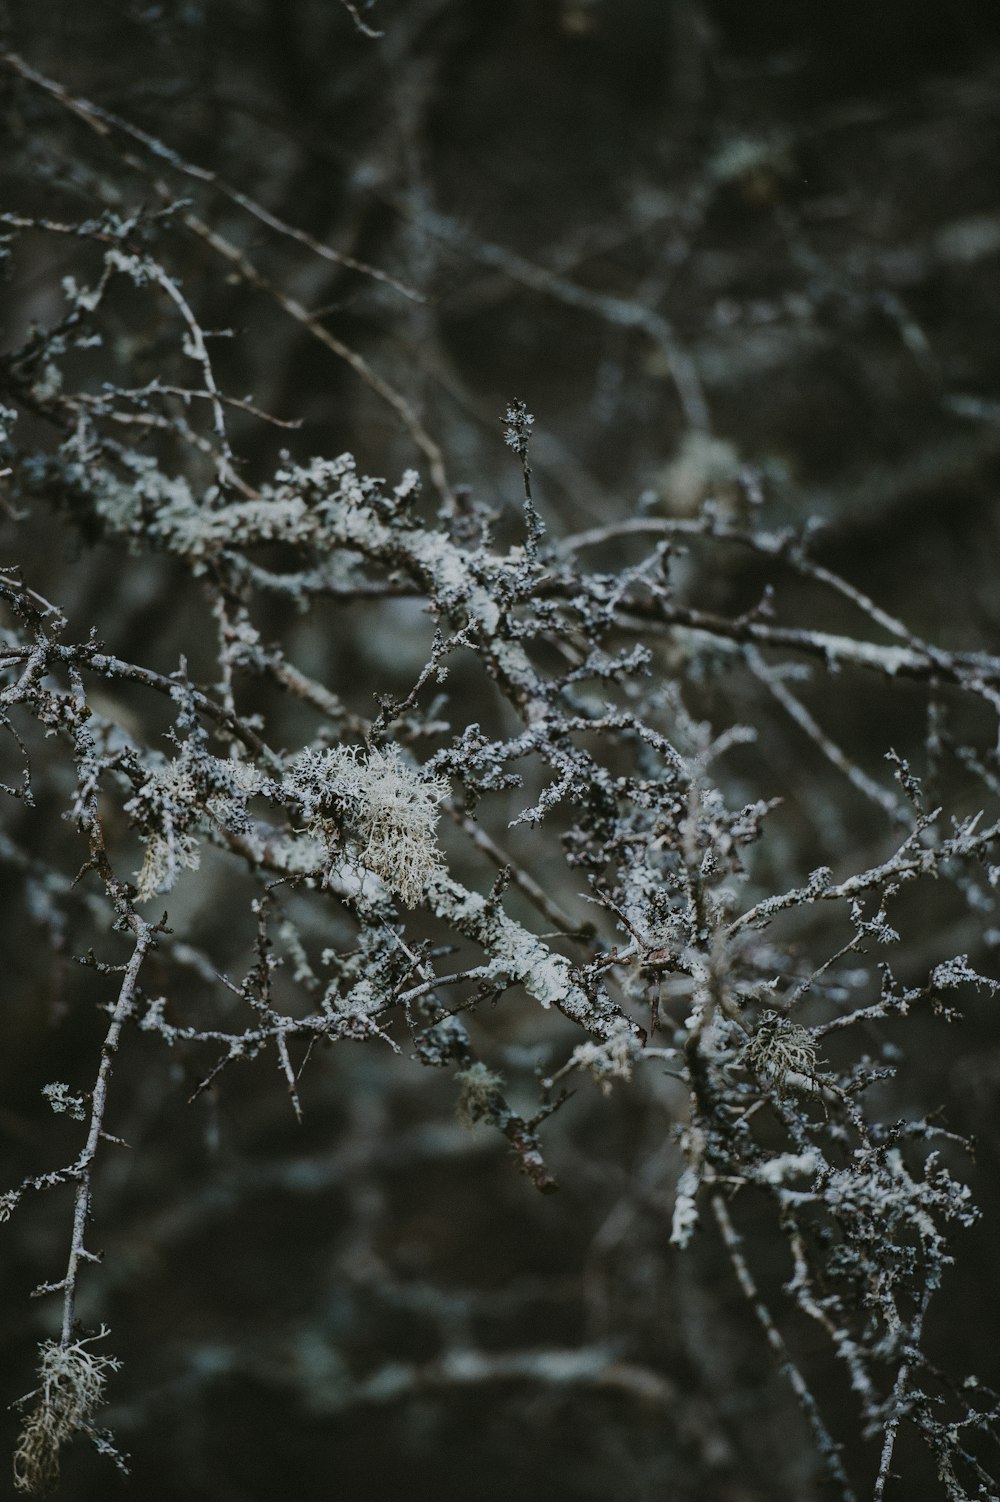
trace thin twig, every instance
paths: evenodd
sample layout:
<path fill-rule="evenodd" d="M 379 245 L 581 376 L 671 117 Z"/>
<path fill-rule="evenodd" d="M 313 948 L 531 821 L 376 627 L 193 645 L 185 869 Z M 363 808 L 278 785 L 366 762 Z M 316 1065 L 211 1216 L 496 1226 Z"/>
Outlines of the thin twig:
<path fill-rule="evenodd" d="M 106 140 L 114 129 L 142 146 L 161 168 L 165 165 L 186 176 L 209 186 L 259 221 L 283 236 L 302 244 L 318 257 L 384 283 L 411 300 L 424 301 L 420 293 L 391 275 L 320 242 L 303 230 L 288 223 L 242 192 L 229 184 L 215 172 L 187 161 L 163 143 L 140 128 L 98 105 L 74 95 L 61 84 L 44 76 L 14 53 L 0 50 L 0 63 L 16 72 L 26 81 L 43 90 Z M 132 158 L 130 164 L 140 168 L 139 159 Z"/>
<path fill-rule="evenodd" d="M 61 1345 L 68 1346 L 73 1338 L 77 1285 L 80 1263 L 85 1260 L 98 1260 L 85 1249 L 85 1234 L 91 1201 L 93 1164 L 104 1129 L 108 1085 L 122 1030 L 135 1009 L 138 974 L 144 959 L 154 941 L 154 928 L 133 915 L 131 925 L 136 938 L 134 950 L 125 972 L 106 1036 L 102 1045 L 100 1063 L 92 1097 L 91 1110 L 86 1144 L 75 1166 L 78 1183 L 75 1200 L 70 1250 L 63 1285 L 64 1291 Z"/>
<path fill-rule="evenodd" d="M 741 1240 L 732 1223 L 722 1192 L 716 1188 L 711 1195 L 711 1202 L 724 1244 L 742 1290 L 764 1332 L 767 1341 L 778 1361 L 781 1370 L 791 1386 L 814 1436 L 818 1450 L 832 1479 L 839 1487 L 843 1502 L 858 1502 L 841 1461 L 839 1451 L 821 1416 L 815 1399 L 799 1369 L 758 1290 L 741 1248 Z"/>

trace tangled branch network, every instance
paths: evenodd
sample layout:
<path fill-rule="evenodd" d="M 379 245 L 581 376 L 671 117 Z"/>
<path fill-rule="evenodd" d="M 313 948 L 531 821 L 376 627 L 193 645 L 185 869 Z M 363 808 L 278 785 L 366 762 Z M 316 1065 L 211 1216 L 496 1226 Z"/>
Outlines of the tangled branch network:
<path fill-rule="evenodd" d="M 933 646 L 819 561 L 811 529 L 771 525 L 756 487 L 684 519 L 646 512 L 562 538 L 548 535 L 531 489 L 531 413 L 511 401 L 502 431 L 521 469 L 523 515 L 502 517 L 448 480 L 440 451 L 396 393 L 375 378 L 375 397 L 407 427 L 434 494 L 411 468 L 395 483 L 364 475 L 353 457 L 283 457 L 251 480 L 253 434 L 273 430 L 249 400 L 228 396 L 175 257 L 186 235 L 269 299 L 260 277 L 184 201 L 63 221 L 5 215 L 11 258 L 71 239 L 90 275 L 63 278 L 60 310 L 2 359 L 4 503 L 13 527 L 47 507 L 79 545 L 118 559 L 122 582 L 167 576 L 202 613 L 171 622 L 173 661 L 153 666 L 72 625 L 77 603 L 53 603 L 31 562 L 2 571 L 1 715 L 11 767 L 2 790 L 20 814 L 0 857 L 50 932 L 90 933 L 86 963 L 105 1008 L 89 1079 L 47 1084 L 46 1103 L 80 1135 L 66 1166 L 30 1174 L 0 1197 L 0 1219 L 29 1215 L 36 1197 L 68 1194 L 65 1258 L 36 1291 L 62 1303 L 58 1331 L 41 1341 L 38 1386 L 25 1397 L 14 1475 L 23 1492 L 53 1485 L 65 1443 L 80 1433 L 125 1464 L 96 1418 L 118 1365 L 79 1318 L 106 1164 L 143 1149 L 115 1137 L 115 1083 L 132 1048 L 191 1060 L 197 1100 L 258 1059 L 276 1065 L 296 1118 L 328 1053 L 361 1044 L 452 1077 L 460 1120 L 500 1132 L 518 1169 L 543 1193 L 557 1188 L 545 1134 L 583 1077 L 609 1095 L 667 1079 L 657 1130 L 672 1146 L 674 1193 L 662 1214 L 674 1257 L 693 1257 L 713 1237 L 809 1425 L 822 1468 L 844 1500 L 861 1491 L 823 1406 L 829 1367 L 842 1366 L 875 1463 L 864 1494 L 883 1497 L 904 1429 L 926 1445 L 945 1495 L 956 1502 L 996 1495 L 990 1456 L 1000 1399 L 967 1377 L 938 1370 L 924 1334 L 959 1231 L 976 1218 L 958 1139 L 932 1117 L 885 1116 L 899 1050 L 889 1032 L 912 1014 L 953 1015 L 965 997 L 999 988 L 965 953 L 941 952 L 904 981 L 890 963 L 914 891 L 948 891 L 974 914 L 987 909 L 1000 876 L 1000 774 L 992 727 L 1000 707 L 1000 659 Z M 854 860 L 835 844 L 832 864 L 797 870 L 787 811 L 753 745 L 768 716 L 783 718 L 871 816 Z M 881 767 L 857 760 L 823 724 L 817 696 L 865 679 L 919 699 L 927 727 L 919 766 L 886 743 Z M 424 632 L 426 658 L 401 689 L 391 663 L 357 657 L 366 681 L 330 686 L 303 623 L 347 643 L 360 606 L 389 633 Z M 469 1352 L 438 1365 L 433 1381 L 539 1380 L 639 1382 L 634 1366 Z M 544 1044 L 514 1089 L 491 1052 L 490 1016 L 508 1006 L 544 1023 Z M 208 902 L 245 931 L 250 958 L 241 980 L 191 940 L 192 910 Z M 699 579 L 744 565 L 774 581 L 759 605 L 737 615 L 699 603 Z M 855 616 L 855 631 L 816 630 L 780 615 L 787 581 Z M 166 373 L 133 385 L 120 376 L 126 320 L 161 337 Z M 783 1249 L 785 1282 L 765 1290 L 742 1225 L 746 1206 Z M 125 128 L 8 57 L 5 64 L 105 138 Z M 122 149 L 151 173 L 189 169 L 135 130 Z M 706 708 L 718 683 L 732 684 L 747 723 L 715 723 Z M 935 792 L 963 778 L 953 814 Z"/>

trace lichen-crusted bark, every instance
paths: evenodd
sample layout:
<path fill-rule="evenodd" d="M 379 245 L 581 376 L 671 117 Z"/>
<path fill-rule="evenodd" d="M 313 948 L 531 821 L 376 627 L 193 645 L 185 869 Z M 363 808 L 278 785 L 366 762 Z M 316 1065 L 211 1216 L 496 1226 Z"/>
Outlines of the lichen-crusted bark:
<path fill-rule="evenodd" d="M 443 872 L 430 879 L 426 898 L 433 912 L 483 948 L 494 976 L 519 984 L 543 1007 L 553 1006 L 594 1035 L 607 1039 L 621 1013 L 601 987 L 592 994 L 581 985 L 576 968 L 564 957 L 552 951 L 544 941 L 508 917 L 496 903 L 461 886 Z"/>

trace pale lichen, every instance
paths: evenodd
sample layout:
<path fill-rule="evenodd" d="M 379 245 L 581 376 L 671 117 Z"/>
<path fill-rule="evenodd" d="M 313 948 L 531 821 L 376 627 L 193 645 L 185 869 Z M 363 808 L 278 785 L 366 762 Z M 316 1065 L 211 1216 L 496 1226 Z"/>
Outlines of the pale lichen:
<path fill-rule="evenodd" d="M 624 1016 L 615 1018 L 609 1025 L 607 1037 L 600 1041 L 589 1039 L 575 1048 L 570 1061 L 572 1066 L 587 1069 L 604 1094 L 610 1094 L 614 1080 L 629 1081 L 634 1067 L 642 1052 L 643 1042 L 634 1026 Z"/>
<path fill-rule="evenodd" d="M 787 1017 L 768 1009 L 763 1014 L 746 1049 L 746 1058 L 754 1072 L 770 1080 L 779 1092 L 783 1091 L 788 1083 L 815 1082 L 817 1062 L 816 1048 L 811 1034 Z"/>
<path fill-rule="evenodd" d="M 104 1400 L 104 1391 L 108 1375 L 119 1369 L 120 1363 L 115 1357 L 99 1355 L 89 1349 L 91 1342 L 107 1334 L 103 1326 L 99 1335 L 66 1343 L 49 1340 L 40 1344 L 39 1387 L 20 1401 L 22 1405 L 37 1399 L 25 1421 L 14 1453 L 14 1485 L 19 1492 L 39 1494 L 50 1491 L 59 1480 L 61 1448 L 78 1433 L 89 1435 L 106 1452 L 116 1455 L 110 1441 L 94 1429 L 93 1416 Z"/>
<path fill-rule="evenodd" d="M 435 836 L 439 805 L 449 792 L 444 778 L 426 776 L 405 760 L 396 746 L 365 751 L 340 746 L 323 751 L 305 750 L 293 760 L 283 785 L 301 804 L 309 829 L 324 833 L 332 855 L 342 825 L 351 842 L 357 865 L 374 874 L 409 907 L 421 902 L 432 876 L 443 868 Z"/>
<path fill-rule="evenodd" d="M 468 1129 L 483 1121 L 489 1121 L 496 1111 L 496 1095 L 503 1083 L 502 1077 L 480 1062 L 476 1062 L 457 1074 L 456 1079 L 460 1091 L 456 1107 L 456 1113 L 461 1124 Z"/>

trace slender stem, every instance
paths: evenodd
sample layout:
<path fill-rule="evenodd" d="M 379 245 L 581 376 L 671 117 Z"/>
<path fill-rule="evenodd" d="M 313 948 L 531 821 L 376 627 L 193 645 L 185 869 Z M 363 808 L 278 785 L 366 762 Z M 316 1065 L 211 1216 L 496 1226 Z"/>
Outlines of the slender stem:
<path fill-rule="evenodd" d="M 722 1237 L 741 1288 L 763 1330 L 768 1343 L 778 1360 L 782 1371 L 792 1388 L 813 1433 L 818 1448 L 831 1477 L 840 1487 L 843 1502 L 856 1502 L 856 1496 L 841 1462 L 837 1446 L 821 1417 L 816 1401 L 763 1300 L 741 1249 L 741 1239 L 733 1225 L 722 1193 L 716 1188 L 711 1197 L 712 1206 Z"/>
<path fill-rule="evenodd" d="M 91 1201 L 92 1168 L 103 1129 L 109 1080 L 122 1029 L 135 1007 L 137 979 L 143 960 L 153 942 L 153 928 L 137 917 L 131 920 L 137 943 L 126 969 L 102 1047 L 99 1069 L 93 1093 L 87 1141 L 76 1166 L 78 1184 L 75 1200 L 71 1243 L 65 1279 L 61 1345 L 72 1343 L 77 1283 L 80 1261 L 94 1259 L 84 1246 L 87 1219 Z"/>
<path fill-rule="evenodd" d="M 891 1408 L 885 1429 L 879 1467 L 873 1494 L 873 1502 L 882 1502 L 886 1483 L 889 1478 L 891 1464 L 902 1411 L 902 1402 L 909 1376 L 911 1362 L 907 1356 L 901 1363 L 894 1383 L 891 1400 Z M 918 1346 L 926 1310 L 930 1299 L 931 1291 L 929 1287 L 925 1291 L 910 1337 L 911 1345 Z"/>

